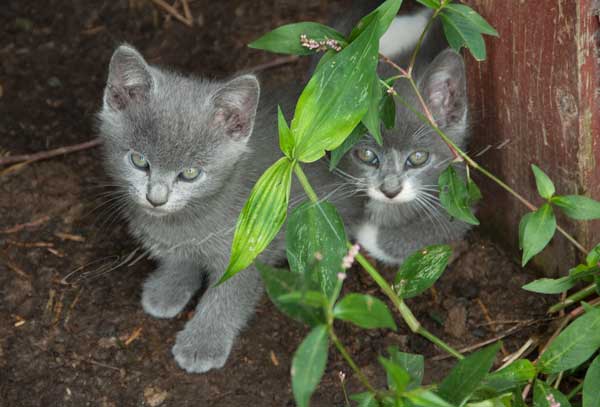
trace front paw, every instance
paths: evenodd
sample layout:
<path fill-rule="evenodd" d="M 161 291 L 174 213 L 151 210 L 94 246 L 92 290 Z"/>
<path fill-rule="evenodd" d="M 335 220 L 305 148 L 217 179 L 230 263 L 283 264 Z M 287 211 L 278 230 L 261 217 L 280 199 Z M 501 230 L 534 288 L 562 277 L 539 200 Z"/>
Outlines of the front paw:
<path fill-rule="evenodd" d="M 211 329 L 206 329 L 200 332 L 195 330 L 186 328 L 177 335 L 176 342 L 172 349 L 172 352 L 176 361 L 180 367 L 190 373 L 203 373 L 213 369 L 217 369 L 223 367 L 226 362 L 231 350 L 234 338 L 225 333 L 221 333 Z"/>
<path fill-rule="evenodd" d="M 156 274 L 149 277 L 143 285 L 142 300 L 142 306 L 145 312 L 150 315 L 157 318 L 172 318 L 182 311 L 191 298 L 194 292 L 189 285 L 178 281 L 175 281 L 166 274 Z"/>

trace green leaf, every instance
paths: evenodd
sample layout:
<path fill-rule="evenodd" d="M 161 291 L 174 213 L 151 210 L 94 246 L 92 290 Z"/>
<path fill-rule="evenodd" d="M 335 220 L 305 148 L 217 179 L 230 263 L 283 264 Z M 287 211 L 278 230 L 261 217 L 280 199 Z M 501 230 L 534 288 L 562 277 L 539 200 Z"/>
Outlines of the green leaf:
<path fill-rule="evenodd" d="M 496 372 L 488 374 L 475 393 L 476 400 L 484 400 L 502 395 L 507 392 L 517 389 L 525 385 L 536 377 L 537 371 L 535 367 L 529 360 L 524 359 L 520 359 L 515 361 L 508 366 Z"/>
<path fill-rule="evenodd" d="M 479 222 L 472 212 L 470 207 L 471 197 L 464 180 L 460 178 L 451 164 L 440 176 L 438 182 L 440 190 L 440 201 L 442 205 L 450 215 L 458 219 L 473 225 L 479 225 Z"/>
<path fill-rule="evenodd" d="M 396 117 L 396 107 L 394 97 L 386 94 L 383 98 L 380 110 L 381 119 L 386 129 L 392 129 L 395 127 Z"/>
<path fill-rule="evenodd" d="M 371 92 L 368 110 L 362 119 L 362 123 L 368 130 L 380 146 L 383 143 L 381 131 L 380 110 L 380 106 L 383 94 L 381 85 L 379 83 L 379 78 L 376 74 L 374 77 L 374 82 L 371 86 Z"/>
<path fill-rule="evenodd" d="M 247 201 L 238 219 L 232 245 L 230 261 L 226 271 L 220 280 L 219 284 L 230 278 L 251 264 L 254 259 L 264 250 L 277 234 L 281 228 L 286 218 L 291 185 L 291 177 L 294 163 L 284 156 L 271 166 L 259 179 L 253 188 Z"/>
<path fill-rule="evenodd" d="M 326 325 L 315 326 L 295 352 L 292 362 L 291 372 L 292 382 L 292 388 L 295 400 L 298 406 L 303 407 L 308 407 L 310 399 L 316 387 L 320 381 L 325 370 L 328 353 L 328 334 Z"/>
<path fill-rule="evenodd" d="M 531 167 L 535 177 L 537 189 L 540 196 L 546 199 L 550 200 L 556 191 L 553 183 L 549 177 L 538 167 L 532 163 Z"/>
<path fill-rule="evenodd" d="M 560 391 L 549 386 L 545 383 L 539 380 L 535 381 L 533 396 L 534 407 L 554 407 L 558 402 L 560 405 L 560 407 L 572 407 L 568 400 L 566 396 L 561 393 Z"/>
<path fill-rule="evenodd" d="M 248 45 L 251 48 L 260 49 L 275 53 L 299 55 L 309 55 L 315 53 L 315 51 L 302 46 L 300 40 L 300 36 L 304 34 L 310 38 L 318 41 L 322 40 L 331 39 L 337 40 L 342 46 L 346 44 L 344 36 L 332 28 L 315 22 L 301 22 L 282 26 L 266 34 Z"/>
<path fill-rule="evenodd" d="M 294 140 L 280 106 L 278 106 L 278 122 L 279 142 L 281 151 L 289 158 L 291 158 L 293 154 Z"/>
<path fill-rule="evenodd" d="M 353 148 L 356 143 L 357 143 L 366 135 L 367 131 L 363 124 L 359 124 L 352 132 L 344 141 L 340 146 L 335 149 L 331 151 L 330 165 L 329 166 L 330 171 L 333 171 L 337 166 L 345 154 Z"/>
<path fill-rule="evenodd" d="M 369 392 L 365 392 L 361 393 L 350 395 L 350 399 L 357 402 L 358 403 L 358 407 L 380 407 L 380 405 L 377 401 L 374 394 Z"/>
<path fill-rule="evenodd" d="M 600 244 L 598 244 L 589 252 L 586 258 L 586 262 L 588 266 L 592 267 L 594 266 L 598 266 L 600 261 Z"/>
<path fill-rule="evenodd" d="M 567 327 L 552 343 L 539 359 L 538 368 L 540 371 L 547 374 L 556 373 L 577 367 L 589 359 L 600 347 L 600 309 L 593 309 L 578 318 Z"/>
<path fill-rule="evenodd" d="M 279 270 L 256 261 L 256 266 L 260 273 L 264 282 L 268 296 L 279 310 L 293 319 L 314 326 L 327 322 L 322 306 L 316 306 L 307 298 L 303 297 L 303 294 L 310 292 L 302 275 L 285 270 Z M 297 301 L 289 301 L 289 294 L 298 295 Z"/>
<path fill-rule="evenodd" d="M 548 244 L 554 235 L 556 228 L 556 219 L 551 205 L 546 203 L 542 206 L 530 216 L 523 217 L 520 224 L 521 240 L 520 245 L 523 249 L 522 267 L 526 265 L 530 259 L 542 251 Z"/>
<path fill-rule="evenodd" d="M 304 162 L 313 162 L 322 157 L 325 151 L 338 148 L 361 120 L 369 108 L 369 98 L 378 60 L 378 38 L 376 32 L 378 24 L 373 23 L 358 38 L 342 51 L 329 59 L 326 63 L 320 64 L 299 98 L 291 125 L 291 129 L 295 139 L 295 159 Z"/>
<path fill-rule="evenodd" d="M 421 388 L 420 388 L 404 393 L 404 397 L 417 406 L 424 407 L 455 407 L 454 405 L 446 401 L 438 395 L 429 390 Z"/>
<path fill-rule="evenodd" d="M 477 27 L 477 31 L 481 33 L 498 37 L 498 33 L 484 18 L 471 8 L 465 5 L 461 4 L 451 3 L 446 6 L 446 10 L 447 9 L 459 14 L 471 23 L 472 26 Z"/>
<path fill-rule="evenodd" d="M 600 202 L 599 202 L 587 197 L 578 195 L 568 195 L 566 196 L 556 196 L 552 198 L 552 203 L 561 209 L 569 217 L 576 220 L 589 220 L 600 219 Z"/>
<path fill-rule="evenodd" d="M 377 39 L 381 38 L 385 33 L 396 16 L 401 6 L 403 0 L 388 0 L 384 2 L 377 8 L 362 18 L 356 26 L 352 30 L 348 41 L 354 41 L 376 20 L 378 20 L 378 25 L 376 33 Z"/>
<path fill-rule="evenodd" d="M 411 379 L 410 376 L 403 367 L 397 364 L 393 361 L 389 359 L 383 357 L 379 357 L 378 359 L 380 363 L 384 368 L 387 374 L 388 387 L 399 395 L 405 390 Z"/>
<path fill-rule="evenodd" d="M 575 285 L 575 281 L 569 276 L 556 279 L 542 278 L 529 283 L 522 287 L 525 290 L 538 293 L 547 294 L 558 294 L 567 291 Z"/>
<path fill-rule="evenodd" d="M 408 391 L 421 385 L 424 374 L 424 358 L 422 355 L 400 352 L 397 347 L 389 347 L 387 350 L 391 360 L 405 369 L 409 374 L 411 379 L 407 386 Z"/>
<path fill-rule="evenodd" d="M 456 405 L 461 405 L 466 402 L 486 376 L 493 364 L 496 355 L 500 347 L 500 343 L 496 343 L 481 350 L 459 361 L 449 374 L 440 385 L 438 393 L 444 399 Z"/>
<path fill-rule="evenodd" d="M 480 190 L 476 184 L 473 180 L 469 178 L 467 181 L 467 188 L 469 196 L 469 203 L 468 201 L 469 206 L 472 206 L 482 199 L 482 195 Z"/>
<path fill-rule="evenodd" d="M 486 60 L 486 48 L 484 40 L 477 27 L 459 13 L 446 8 L 439 13 L 443 28 L 450 45 L 457 51 L 464 45 L 471 53 L 476 60 L 481 61 Z"/>
<path fill-rule="evenodd" d="M 289 264 L 292 271 L 303 275 L 315 284 L 327 297 L 331 296 L 337 281 L 337 274 L 343 271 L 342 260 L 347 252 L 346 243 L 347 239 L 345 234 L 343 222 L 334 206 L 326 202 L 305 203 L 294 209 L 288 220 L 286 230 L 286 248 Z"/>
<path fill-rule="evenodd" d="M 441 6 L 439 1 L 437 0 L 416 0 L 416 1 L 425 6 L 432 9 L 439 9 L 440 7 Z"/>
<path fill-rule="evenodd" d="M 512 407 L 511 401 L 512 399 L 512 394 L 506 394 L 497 397 L 477 402 L 470 402 L 466 404 L 466 407 Z"/>
<path fill-rule="evenodd" d="M 600 399 L 599 395 L 600 389 L 600 356 L 597 356 L 591 364 L 587 371 L 584 379 L 583 392 L 583 407 L 600 407 Z"/>
<path fill-rule="evenodd" d="M 452 249 L 446 245 L 438 245 L 424 248 L 412 254 L 405 260 L 395 278 L 394 283 L 394 287 L 398 295 L 402 298 L 413 298 L 432 286 L 442 274 L 446 268 L 450 257 L 452 253 Z"/>
<path fill-rule="evenodd" d="M 396 330 L 397 328 L 393 318 L 386 304 L 374 297 L 368 295 L 358 294 L 349 294 L 336 304 L 333 310 L 333 314 L 336 318 L 353 323 L 358 326 L 366 329 L 379 328 L 388 328 Z"/>

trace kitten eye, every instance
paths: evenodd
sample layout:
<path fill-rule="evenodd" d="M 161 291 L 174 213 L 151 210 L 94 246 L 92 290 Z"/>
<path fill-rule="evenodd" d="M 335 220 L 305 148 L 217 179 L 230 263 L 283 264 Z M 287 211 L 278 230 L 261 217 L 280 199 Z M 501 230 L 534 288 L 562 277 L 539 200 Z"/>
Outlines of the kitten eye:
<path fill-rule="evenodd" d="M 418 151 L 414 152 L 413 152 L 409 157 L 408 156 L 407 163 L 409 166 L 414 168 L 419 167 L 423 165 L 428 161 L 429 157 L 429 152 Z"/>
<path fill-rule="evenodd" d="M 196 179 L 200 174 L 200 170 L 196 168 L 188 168 L 186 169 L 180 173 L 180 178 L 186 181 L 192 181 Z"/>
<path fill-rule="evenodd" d="M 376 167 L 379 165 L 379 159 L 375 152 L 374 153 L 371 149 L 365 148 L 360 149 L 356 150 L 356 155 L 358 159 L 362 161 L 368 165 Z"/>
<path fill-rule="evenodd" d="M 132 152 L 130 155 L 130 160 L 134 167 L 141 170 L 146 170 L 149 168 L 149 164 L 147 160 L 144 155 L 140 154 L 141 153 Z"/>

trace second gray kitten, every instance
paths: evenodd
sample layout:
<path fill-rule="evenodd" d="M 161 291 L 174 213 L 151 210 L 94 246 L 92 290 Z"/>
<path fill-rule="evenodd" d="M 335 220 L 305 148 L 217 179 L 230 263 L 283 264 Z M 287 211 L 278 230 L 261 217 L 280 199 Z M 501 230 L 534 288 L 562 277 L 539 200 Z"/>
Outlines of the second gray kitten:
<path fill-rule="evenodd" d="M 143 284 L 142 305 L 147 313 L 158 318 L 172 318 L 182 310 L 199 289 L 207 287 L 197 306 L 195 315 L 178 334 L 172 352 L 177 363 L 188 372 L 202 372 L 224 366 L 237 334 L 252 315 L 263 290 L 260 278 L 253 265 L 218 287 L 213 287 L 227 267 L 236 221 L 252 187 L 263 172 L 283 154 L 278 149 L 276 103 L 271 96 L 259 107 L 260 86 L 254 75 L 244 75 L 225 82 L 211 81 L 185 76 L 149 65 L 134 48 L 124 45 L 117 49 L 111 58 L 102 109 L 99 114 L 100 132 L 104 140 L 106 167 L 119 188 L 117 198 L 122 203 L 132 233 L 158 262 L 158 267 Z M 319 192 L 326 192 L 340 182 L 329 174 L 324 163 L 306 167 L 309 177 L 320 180 Z M 262 260 L 273 263 L 285 259 L 281 233 L 262 256 Z M 293 191 L 300 197 L 298 185 L 294 184 Z M 287 99 L 295 100 L 291 91 Z"/>

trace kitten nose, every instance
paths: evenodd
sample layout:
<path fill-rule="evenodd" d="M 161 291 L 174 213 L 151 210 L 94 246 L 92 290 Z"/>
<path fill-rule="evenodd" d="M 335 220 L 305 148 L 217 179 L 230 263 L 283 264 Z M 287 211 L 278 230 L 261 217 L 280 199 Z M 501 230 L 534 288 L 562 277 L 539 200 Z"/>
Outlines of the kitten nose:
<path fill-rule="evenodd" d="M 402 186 L 391 187 L 387 187 L 383 185 L 380 188 L 381 191 L 387 198 L 392 199 L 398 195 L 402 190 Z"/>
<path fill-rule="evenodd" d="M 169 192 L 168 187 L 164 184 L 161 183 L 157 184 L 149 184 L 148 189 L 146 196 L 147 201 L 153 206 L 156 207 L 166 204 L 168 200 Z"/>

